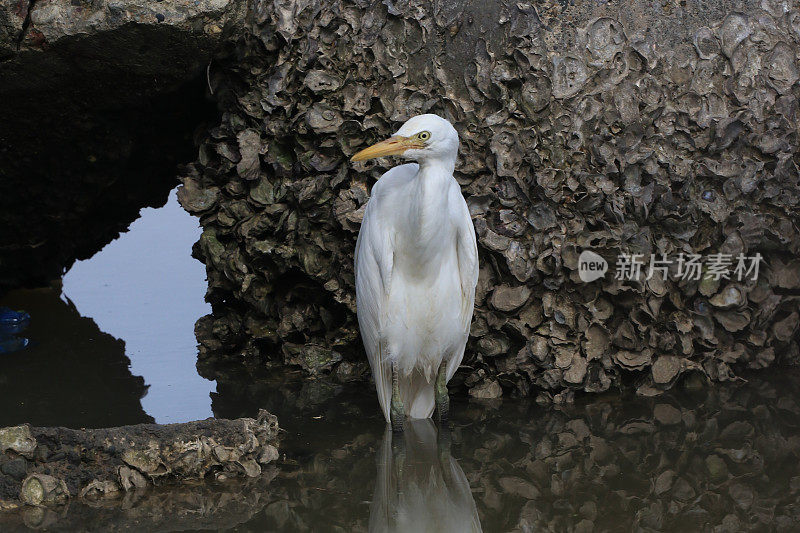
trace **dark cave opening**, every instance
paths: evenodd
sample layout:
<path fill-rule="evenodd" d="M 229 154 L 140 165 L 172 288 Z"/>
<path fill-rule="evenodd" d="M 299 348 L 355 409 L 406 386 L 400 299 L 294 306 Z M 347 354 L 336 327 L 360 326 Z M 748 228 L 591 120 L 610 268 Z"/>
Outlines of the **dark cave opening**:
<path fill-rule="evenodd" d="M 37 94 L 12 94 L 2 107 L 7 111 L 17 105 L 16 120 L 8 121 L 0 136 L 0 292 L 15 287 L 41 286 L 61 277 L 75 261 L 90 257 L 128 228 L 142 208 L 163 206 L 172 188 L 178 185 L 178 166 L 196 157 L 196 138 L 205 132 L 209 124 L 218 121 L 217 108 L 208 90 L 205 69 L 188 80 L 171 88 L 132 99 L 125 85 L 119 85 L 120 98 L 105 94 L 103 103 L 87 100 L 79 104 L 73 102 L 87 96 L 81 87 L 62 86 L 59 96 L 44 103 L 52 95 L 49 89 Z M 35 107 L 27 117 L 18 110 Z M 75 105 L 62 105 L 69 100 Z"/>

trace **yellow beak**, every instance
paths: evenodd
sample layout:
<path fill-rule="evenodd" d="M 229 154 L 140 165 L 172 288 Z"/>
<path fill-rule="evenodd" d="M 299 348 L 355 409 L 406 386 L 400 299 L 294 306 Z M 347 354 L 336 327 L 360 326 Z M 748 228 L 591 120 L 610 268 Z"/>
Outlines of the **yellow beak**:
<path fill-rule="evenodd" d="M 415 148 L 417 149 L 424 148 L 423 144 L 413 138 L 398 136 L 393 136 L 388 139 L 379 142 L 360 151 L 351 157 L 351 161 L 362 161 L 379 157 L 391 155 L 399 155 L 410 149 Z"/>

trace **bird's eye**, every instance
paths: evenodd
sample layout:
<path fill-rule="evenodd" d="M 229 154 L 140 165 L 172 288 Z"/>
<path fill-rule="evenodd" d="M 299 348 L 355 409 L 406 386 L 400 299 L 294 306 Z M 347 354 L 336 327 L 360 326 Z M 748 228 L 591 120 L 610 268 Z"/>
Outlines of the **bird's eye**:
<path fill-rule="evenodd" d="M 430 132 L 426 131 L 424 131 L 417 134 L 418 139 L 422 140 L 423 141 L 427 141 L 430 137 L 431 136 Z"/>

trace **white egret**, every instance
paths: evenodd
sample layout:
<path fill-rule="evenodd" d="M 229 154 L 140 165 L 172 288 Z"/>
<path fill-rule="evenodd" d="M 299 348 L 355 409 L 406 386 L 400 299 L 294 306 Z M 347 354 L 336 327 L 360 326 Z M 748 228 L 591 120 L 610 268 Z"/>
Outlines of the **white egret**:
<path fill-rule="evenodd" d="M 449 407 L 447 384 L 461 363 L 469 332 L 478 275 L 478 258 L 475 233 L 466 203 L 453 173 L 458 151 L 458 133 L 447 120 L 432 114 L 411 117 L 392 137 L 356 153 L 351 161 L 360 161 L 382 156 L 397 155 L 417 162 L 394 167 L 384 174 L 374 186 L 366 208 L 355 251 L 356 298 L 359 327 L 376 383 L 379 402 L 386 418 L 396 430 L 402 430 L 404 418 L 430 418 L 436 406 L 440 419 L 446 419 Z"/>

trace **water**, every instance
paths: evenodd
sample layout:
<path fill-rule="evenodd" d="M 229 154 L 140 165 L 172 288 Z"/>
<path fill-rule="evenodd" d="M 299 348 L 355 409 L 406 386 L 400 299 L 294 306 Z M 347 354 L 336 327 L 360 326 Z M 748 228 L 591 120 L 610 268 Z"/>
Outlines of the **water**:
<path fill-rule="evenodd" d="M 62 425 L 70 427 L 100 427 L 153 421 L 165 423 L 202 419 L 212 416 L 210 395 L 215 385 L 196 373 L 196 341 L 193 333 L 194 321 L 211 310 L 203 299 L 206 287 L 204 266 L 189 255 L 200 233 L 198 222 L 179 207 L 173 190 L 166 205 L 160 209 L 145 208 L 131 228 L 89 260 L 77 262 L 63 278 L 63 286 L 13 291 L 0 300 L 0 305 L 27 311 L 33 317 L 25 333 L 32 345 L 21 351 L 1 356 L 1 371 L 0 426 L 29 422 L 36 425 Z"/>
<path fill-rule="evenodd" d="M 158 209 L 144 208 L 140 219 L 132 224 L 129 231 L 89 260 L 76 263 L 63 279 L 63 293 L 75 306 L 81 315 L 91 317 L 101 330 L 124 341 L 126 354 L 131 360 L 131 373 L 143 376 L 148 386 L 148 393 L 142 400 L 143 409 L 159 424 L 202 419 L 212 416 L 209 393 L 214 390 L 214 383 L 200 377 L 195 370 L 197 341 L 194 336 L 194 322 L 212 310 L 204 300 L 206 285 L 204 265 L 190 256 L 192 244 L 199 238 L 201 231 L 197 220 L 181 208 L 173 190 L 165 207 Z"/>
<path fill-rule="evenodd" d="M 256 375 L 233 370 L 220 374 L 215 384 L 197 376 L 193 322 L 209 310 L 202 298 L 205 288 L 203 266 L 188 256 L 198 234 L 197 223 L 180 209 L 173 194 L 164 209 L 145 209 L 130 230 L 91 259 L 74 265 L 59 287 L 14 291 L 0 301 L 0 305 L 28 311 L 33 319 L 25 334 L 32 344 L 19 352 L 0 355 L 0 426 L 20 423 L 96 427 L 143 422 L 182 422 L 212 415 L 229 418 L 255 415 L 260 407 L 277 414 L 283 429 L 280 460 L 255 479 L 167 486 L 124 494 L 117 499 L 92 503 L 75 500 L 62 509 L 29 509 L 0 517 L 0 530 L 78 530 L 191 531 L 230 529 L 238 531 L 631 531 L 797 531 L 800 523 L 800 378 L 797 369 L 755 374 L 746 382 L 707 386 L 692 381 L 656 399 L 613 393 L 578 397 L 574 405 L 542 406 L 528 399 L 478 401 L 455 397 L 448 431 L 427 420 L 410 424 L 403 436 L 386 430 L 372 387 L 303 381 L 282 374 Z"/>
<path fill-rule="evenodd" d="M 279 463 L 268 466 L 260 478 L 159 488 L 127 494 L 110 502 L 71 502 L 68 510 L 29 510 L 4 524 L 9 531 L 22 530 L 25 524 L 59 531 L 126 529 L 137 531 L 409 531 L 485 531 L 796 531 L 800 520 L 800 386 L 800 374 L 792 372 L 754 374 L 748 382 L 695 390 L 683 388 L 649 400 L 612 394 L 579 398 L 573 406 L 540 406 L 527 400 L 479 401 L 454 398 L 450 433 L 438 431 L 434 423 L 420 422 L 399 437 L 386 430 L 371 389 L 356 386 L 332 387 L 317 383 L 286 382 L 279 376 L 255 377 L 222 385 L 213 400 L 216 415 L 251 415 L 260 406 L 277 413 L 285 429 Z"/>
<path fill-rule="evenodd" d="M 795 370 L 751 375 L 750 382 L 696 388 L 681 387 L 655 399 L 613 393 L 581 397 L 571 406 L 540 406 L 529 400 L 478 401 L 454 398 L 450 437 L 426 430 L 410 432 L 402 439 L 385 432 L 373 392 L 364 388 L 331 388 L 312 383 L 285 386 L 265 378 L 236 389 L 223 383 L 214 402 L 215 411 L 239 417 L 262 405 L 275 412 L 288 432 L 281 447 L 287 456 L 253 517 L 236 529 L 242 531 L 469 531 L 476 510 L 483 531 L 690 531 L 797 530 L 800 519 L 800 374 Z"/>

